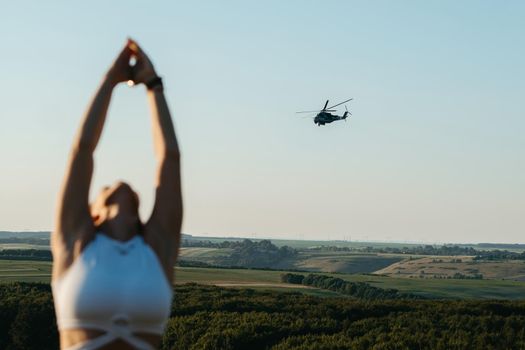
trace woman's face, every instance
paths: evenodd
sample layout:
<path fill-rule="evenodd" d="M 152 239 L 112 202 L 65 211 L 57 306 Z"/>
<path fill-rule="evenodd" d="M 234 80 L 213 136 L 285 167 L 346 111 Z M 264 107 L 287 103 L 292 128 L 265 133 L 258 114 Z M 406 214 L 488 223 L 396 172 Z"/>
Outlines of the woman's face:
<path fill-rule="evenodd" d="M 139 205 L 139 199 L 137 194 L 126 182 L 118 181 L 111 186 L 107 186 L 102 188 L 95 201 L 91 206 L 91 213 L 97 226 L 101 222 L 113 219 L 118 216 L 131 220 L 139 220 L 139 215 L 138 211 Z"/>

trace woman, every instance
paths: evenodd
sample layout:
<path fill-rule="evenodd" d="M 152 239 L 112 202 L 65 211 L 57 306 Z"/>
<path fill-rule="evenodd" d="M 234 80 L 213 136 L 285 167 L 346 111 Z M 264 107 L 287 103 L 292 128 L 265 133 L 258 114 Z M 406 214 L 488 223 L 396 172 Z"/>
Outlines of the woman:
<path fill-rule="evenodd" d="M 56 227 L 52 235 L 53 268 L 52 285 L 62 349 L 154 349 L 159 342 L 169 315 L 172 293 L 173 268 L 179 248 L 182 207 L 178 145 L 169 111 L 163 92 L 162 80 L 158 77 L 150 60 L 134 41 L 129 40 L 104 78 L 84 118 L 73 146 L 57 209 Z M 93 203 L 87 203 L 93 170 L 93 155 L 102 131 L 113 88 L 118 84 L 130 80 L 137 84 L 145 84 L 151 111 L 155 150 L 158 163 L 154 209 L 148 221 L 143 225 L 139 217 L 139 198 L 128 184 L 120 181 L 102 189 Z M 133 59 L 137 64 L 131 65 Z"/>

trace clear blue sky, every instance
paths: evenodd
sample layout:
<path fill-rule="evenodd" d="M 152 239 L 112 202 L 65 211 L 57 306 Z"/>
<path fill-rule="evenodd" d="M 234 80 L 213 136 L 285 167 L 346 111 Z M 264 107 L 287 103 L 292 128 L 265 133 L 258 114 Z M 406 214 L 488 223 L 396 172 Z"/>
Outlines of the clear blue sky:
<path fill-rule="evenodd" d="M 525 4 L 520 1 L 243 1 L 149 2 L 140 1 L 34 2 L 3 2 L 0 6 L 0 160 L 0 230 L 45 230 L 53 227 L 53 209 L 70 146 L 80 119 L 93 92 L 128 35 L 136 39 L 150 55 L 164 79 L 183 154 L 183 180 L 185 208 L 183 231 L 191 234 L 322 239 L 356 239 L 438 242 L 524 242 L 525 221 L 525 45 Z M 141 194 L 144 218 L 151 210 L 155 167 L 145 90 L 121 86 L 115 91 L 107 125 L 96 155 L 96 172 L 92 189 L 94 195 L 100 186 L 121 178 L 129 181 Z M 321 108 L 327 98 L 334 102 L 351 97 L 355 99 L 348 105 L 354 115 L 350 120 L 319 127 L 293 113 L 297 110 Z"/>

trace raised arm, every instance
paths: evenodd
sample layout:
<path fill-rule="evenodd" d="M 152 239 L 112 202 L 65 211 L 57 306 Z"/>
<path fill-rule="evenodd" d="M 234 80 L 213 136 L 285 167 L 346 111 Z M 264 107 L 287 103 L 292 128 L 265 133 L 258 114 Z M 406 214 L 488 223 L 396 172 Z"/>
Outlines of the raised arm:
<path fill-rule="evenodd" d="M 148 222 L 148 226 L 152 228 L 152 232 L 155 232 L 161 235 L 161 239 L 170 251 L 166 252 L 171 258 L 173 264 L 175 262 L 180 242 L 180 232 L 182 220 L 182 204 L 180 170 L 180 154 L 169 110 L 161 87 L 157 87 L 148 91 L 148 96 L 151 112 L 153 135 L 155 150 L 157 161 L 156 190 L 156 194 L 153 212 Z"/>
<path fill-rule="evenodd" d="M 71 248 L 82 236 L 90 233 L 94 229 L 89 209 L 88 199 L 93 170 L 93 154 L 101 135 L 114 86 L 120 82 L 131 79 L 131 70 L 129 63 L 131 52 L 127 44 L 118 57 L 104 78 L 87 110 L 73 144 L 65 176 L 59 197 L 56 215 L 56 225 L 52 237 L 54 254 L 62 252 L 64 247 L 67 252 L 71 252 Z"/>
<path fill-rule="evenodd" d="M 137 62 L 134 68 L 134 82 L 143 83 L 147 86 L 148 101 L 150 106 L 154 145 L 157 161 L 156 194 L 153 212 L 146 225 L 147 239 L 163 262 L 169 276 L 176 259 L 180 242 L 180 232 L 182 220 L 182 202 L 180 172 L 180 154 L 174 128 L 169 110 L 163 91 L 163 87 L 160 79 L 157 75 L 150 60 L 137 44 L 131 45 L 137 58 Z"/>

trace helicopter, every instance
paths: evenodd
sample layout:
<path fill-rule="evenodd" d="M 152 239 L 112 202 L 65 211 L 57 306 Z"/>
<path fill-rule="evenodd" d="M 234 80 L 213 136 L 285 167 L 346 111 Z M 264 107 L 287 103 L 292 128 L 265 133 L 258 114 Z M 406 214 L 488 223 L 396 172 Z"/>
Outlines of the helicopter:
<path fill-rule="evenodd" d="M 353 100 L 353 98 L 349 99 L 329 107 L 328 107 L 329 100 L 327 100 L 322 110 L 316 111 L 301 111 L 295 113 L 317 113 L 314 119 L 314 123 L 319 126 L 327 124 L 337 120 L 345 120 L 351 114 L 345 104 L 345 111 L 342 116 L 334 115 L 329 112 L 336 112 L 333 108 Z"/>

